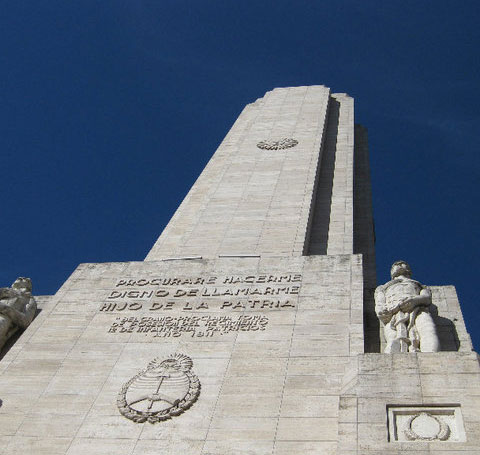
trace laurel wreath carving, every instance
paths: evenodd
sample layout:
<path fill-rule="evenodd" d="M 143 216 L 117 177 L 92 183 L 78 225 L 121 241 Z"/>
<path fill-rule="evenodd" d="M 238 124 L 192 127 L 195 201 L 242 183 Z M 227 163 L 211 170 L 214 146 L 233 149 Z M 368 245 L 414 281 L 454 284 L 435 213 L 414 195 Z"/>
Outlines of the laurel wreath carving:
<path fill-rule="evenodd" d="M 439 440 L 444 441 L 448 439 L 450 435 L 450 428 L 448 424 L 436 416 L 426 412 L 422 412 L 422 413 L 411 416 L 408 420 L 406 424 L 406 428 L 404 431 L 406 438 L 410 440 L 421 440 L 428 441 Z M 413 420 L 422 415 L 426 416 L 434 419 L 439 425 L 440 429 L 438 433 L 434 436 L 422 436 L 417 434 L 412 428 Z"/>
<path fill-rule="evenodd" d="M 297 145 L 298 141 L 292 138 L 283 138 L 283 139 L 276 141 L 271 141 L 267 140 L 257 143 L 257 147 L 264 150 L 275 150 L 291 148 Z"/>

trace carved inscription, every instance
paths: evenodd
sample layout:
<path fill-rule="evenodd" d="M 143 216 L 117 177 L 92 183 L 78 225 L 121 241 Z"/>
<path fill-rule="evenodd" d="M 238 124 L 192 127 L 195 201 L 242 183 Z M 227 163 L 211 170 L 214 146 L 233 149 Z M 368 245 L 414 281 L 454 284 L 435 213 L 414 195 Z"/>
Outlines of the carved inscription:
<path fill-rule="evenodd" d="M 231 275 L 219 277 L 215 276 L 203 277 L 177 277 L 126 279 L 121 279 L 116 282 L 115 288 L 110 291 L 99 308 L 100 312 L 155 311 L 166 311 L 175 309 L 180 311 L 225 310 L 258 309 L 286 309 L 295 307 L 294 298 L 300 293 L 302 278 L 301 274 L 290 273 L 282 275 L 257 275 L 237 276 Z"/>
<path fill-rule="evenodd" d="M 131 287 L 135 286 L 140 287 L 149 286 L 165 286 L 210 285 L 214 285 L 218 286 L 236 284 L 271 284 L 300 283 L 302 280 L 302 274 L 286 274 L 284 275 L 254 275 L 242 276 L 232 275 L 220 277 L 214 276 L 206 277 L 172 277 L 145 279 L 121 279 L 117 281 L 115 287 Z"/>
<path fill-rule="evenodd" d="M 109 329 L 108 333 L 142 333 L 156 337 L 178 337 L 185 335 L 192 337 L 212 337 L 215 335 L 224 335 L 231 332 L 248 331 L 265 331 L 269 321 L 268 317 L 261 315 L 242 315 L 236 318 L 227 316 L 193 316 L 171 317 L 117 317 Z"/>
<path fill-rule="evenodd" d="M 121 291 L 113 290 L 107 298 L 111 300 L 116 299 L 148 299 L 154 297 L 170 297 L 174 298 L 185 297 L 211 297 L 240 296 L 283 295 L 298 295 L 300 286 L 290 286 L 277 288 L 269 287 L 263 288 L 226 288 L 182 289 L 177 288 L 174 292 L 166 289 L 160 289 L 156 291 L 152 290 L 137 290 Z"/>
<path fill-rule="evenodd" d="M 154 312 L 160 310 L 164 310 L 199 311 L 213 309 L 229 309 L 233 310 L 250 309 L 280 309 L 295 308 L 295 302 L 287 300 L 266 300 L 253 300 L 221 301 L 214 308 L 212 303 L 204 302 L 195 303 L 170 301 L 162 302 L 155 301 L 151 302 L 122 302 L 120 303 L 106 302 L 101 305 L 100 311 L 105 312 L 118 312 L 131 311 L 146 310 Z"/>

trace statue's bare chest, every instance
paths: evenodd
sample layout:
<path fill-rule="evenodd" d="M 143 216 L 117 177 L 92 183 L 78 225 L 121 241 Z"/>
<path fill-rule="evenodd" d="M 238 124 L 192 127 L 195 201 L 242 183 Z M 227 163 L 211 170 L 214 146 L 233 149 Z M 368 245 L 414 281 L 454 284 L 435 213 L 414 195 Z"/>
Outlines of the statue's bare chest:
<path fill-rule="evenodd" d="M 402 297 L 410 297 L 418 295 L 422 289 L 422 286 L 417 282 L 413 280 L 399 280 L 394 282 L 389 286 L 385 290 L 385 295 L 387 301 L 397 300 L 397 298 Z"/>

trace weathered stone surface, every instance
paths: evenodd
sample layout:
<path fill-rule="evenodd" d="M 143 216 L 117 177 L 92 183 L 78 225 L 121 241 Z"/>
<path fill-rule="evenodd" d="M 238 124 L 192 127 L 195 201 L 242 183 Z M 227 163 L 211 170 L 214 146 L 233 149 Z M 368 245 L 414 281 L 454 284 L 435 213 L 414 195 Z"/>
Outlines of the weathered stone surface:
<path fill-rule="evenodd" d="M 324 86 L 275 89 L 247 106 L 144 261 L 134 262 L 81 264 L 54 296 L 37 297 L 39 313 L 18 339 L 6 346 L 0 364 L 0 442 L 3 453 L 148 455 L 157 453 L 191 455 L 282 455 L 294 453 L 335 455 L 476 454 L 480 452 L 480 368 L 464 324 L 453 286 L 431 286 L 430 313 L 437 329 L 441 352 L 382 353 L 374 301 L 375 258 L 366 130 L 353 124 L 353 100 L 346 94 L 333 94 Z"/>
<path fill-rule="evenodd" d="M 18 277 L 10 288 L 0 288 L 0 349 L 2 349 L 8 339 L 18 331 L 27 328 L 32 321 L 37 311 L 37 307 L 35 299 L 32 295 L 32 284 L 30 278 Z"/>
<path fill-rule="evenodd" d="M 432 294 L 430 289 L 411 278 L 412 273 L 409 265 L 403 261 L 397 261 L 392 265 L 391 272 L 392 281 L 378 287 L 375 292 L 375 306 L 377 314 L 383 325 L 383 333 L 387 342 L 384 353 L 406 352 L 437 352 L 441 350 L 434 321 L 430 313 L 430 308 L 432 304 Z"/>

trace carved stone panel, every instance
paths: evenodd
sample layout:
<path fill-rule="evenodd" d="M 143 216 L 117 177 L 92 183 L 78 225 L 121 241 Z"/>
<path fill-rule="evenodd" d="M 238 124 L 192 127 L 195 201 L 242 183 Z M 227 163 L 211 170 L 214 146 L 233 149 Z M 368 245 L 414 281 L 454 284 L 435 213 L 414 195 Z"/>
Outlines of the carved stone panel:
<path fill-rule="evenodd" d="M 274 150 L 285 149 L 295 147 L 298 143 L 298 141 L 292 138 L 284 138 L 276 141 L 272 140 L 265 140 L 258 143 L 257 147 L 264 150 Z"/>
<path fill-rule="evenodd" d="M 466 440 L 461 410 L 459 405 L 438 406 L 388 406 L 388 434 L 390 442 L 433 441 L 462 442 Z"/>
<path fill-rule="evenodd" d="M 199 396 L 200 390 L 200 383 L 198 378 L 192 371 L 193 362 L 188 356 L 181 354 L 175 354 L 164 360 L 156 359 L 152 360 L 145 369 L 141 371 L 124 384 L 118 395 L 117 404 L 122 415 L 138 423 L 146 422 L 155 423 L 166 420 L 179 415 L 192 406 Z"/>

